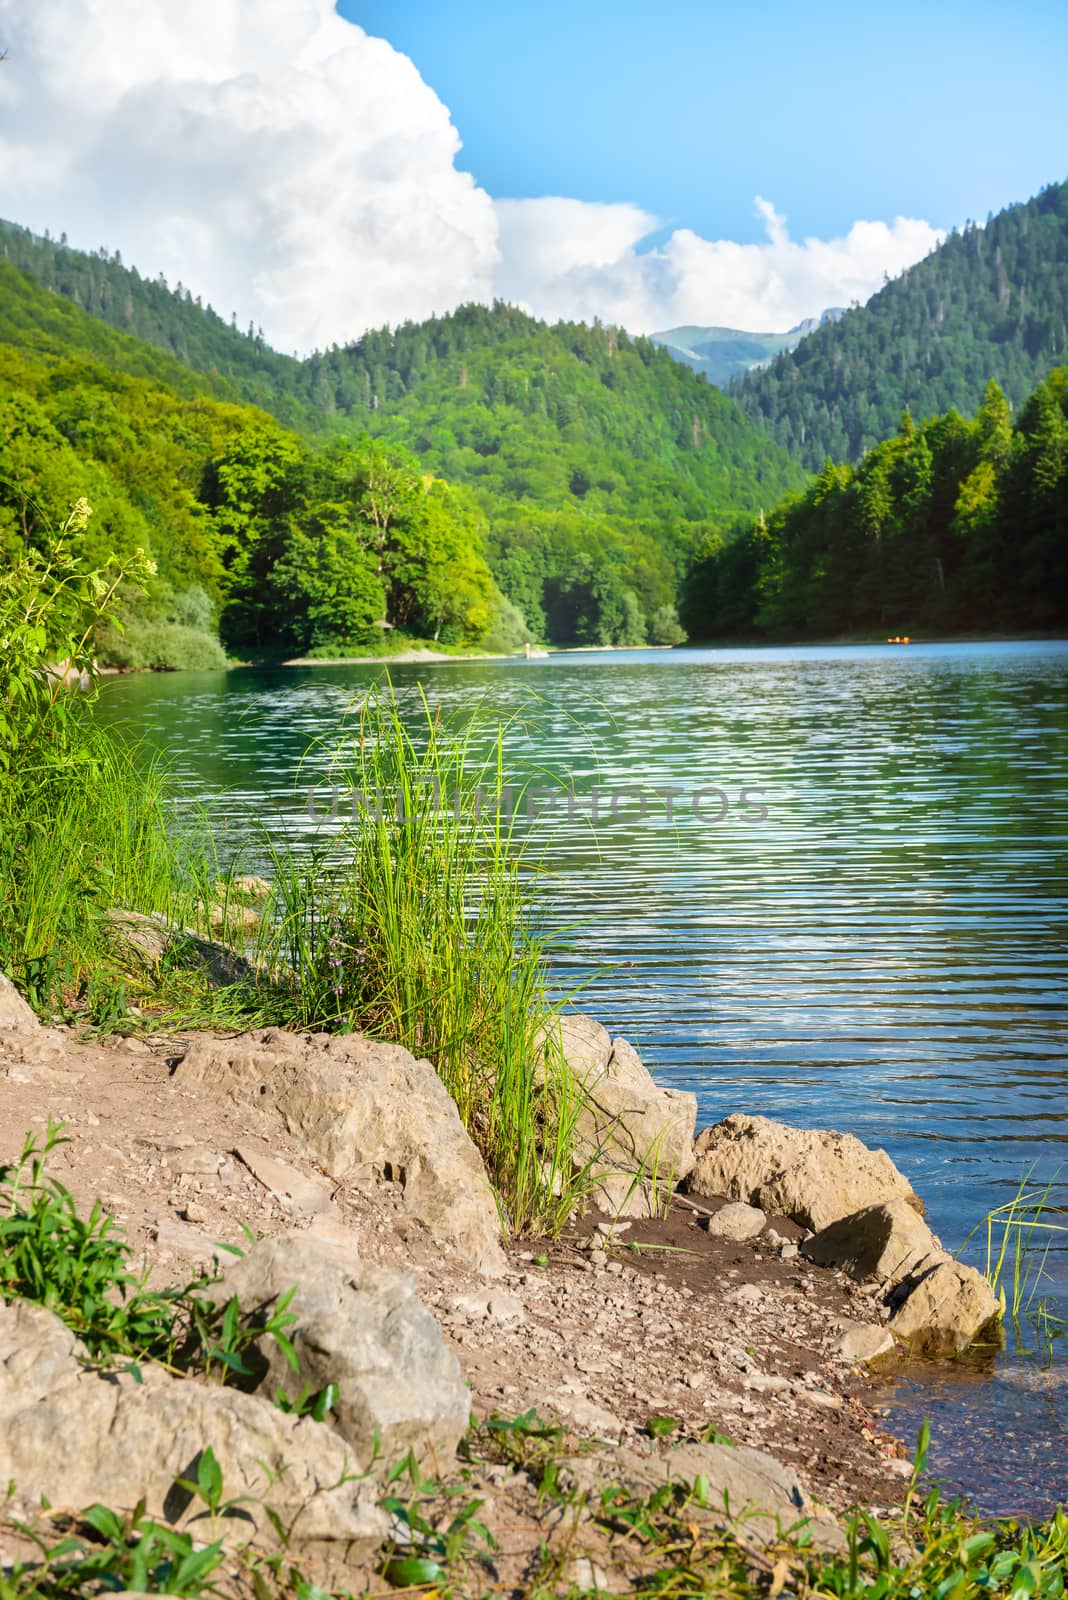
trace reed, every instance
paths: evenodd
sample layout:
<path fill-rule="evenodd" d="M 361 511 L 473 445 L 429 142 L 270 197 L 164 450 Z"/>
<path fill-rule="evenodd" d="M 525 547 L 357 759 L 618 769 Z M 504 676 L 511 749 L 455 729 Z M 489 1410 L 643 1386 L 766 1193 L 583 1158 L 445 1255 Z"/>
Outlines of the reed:
<path fill-rule="evenodd" d="M 1062 1209 L 1050 1201 L 1058 1174 L 1041 1185 L 1033 1184 L 1033 1166 L 1024 1176 L 1011 1200 L 990 1210 L 965 1239 L 962 1249 L 976 1236 L 985 1232 L 986 1247 L 985 1276 L 1001 1302 L 1003 1316 L 1010 1315 L 1014 1323 L 1033 1308 L 1040 1285 L 1046 1276 L 1045 1267 L 1048 1254 L 1058 1234 L 1068 1233 L 1068 1223 L 1054 1219 L 1064 1216 Z"/>
<path fill-rule="evenodd" d="M 563 1060 L 552 1024 L 557 1010 L 548 995 L 546 950 L 531 911 L 537 874 L 515 834 L 514 809 L 499 803 L 504 792 L 503 729 L 486 730 L 472 717 L 459 732 L 444 726 L 423 699 L 412 729 L 388 684 L 362 706 L 355 727 L 331 762 L 330 779 L 349 818 L 309 853 L 270 844 L 276 906 L 262 959 L 298 974 L 302 1023 L 356 1030 L 401 1043 L 432 1061 L 487 1163 L 512 1230 L 555 1232 L 575 1205 L 588 1177 L 572 1159 L 583 1096 Z"/>

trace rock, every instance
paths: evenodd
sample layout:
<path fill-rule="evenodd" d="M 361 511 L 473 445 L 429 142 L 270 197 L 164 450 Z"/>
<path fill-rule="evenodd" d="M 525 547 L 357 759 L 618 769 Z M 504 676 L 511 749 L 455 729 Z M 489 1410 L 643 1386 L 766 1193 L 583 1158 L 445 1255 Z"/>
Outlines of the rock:
<path fill-rule="evenodd" d="M 234 1153 L 260 1184 L 286 1207 L 309 1216 L 330 1212 L 333 1208 L 332 1185 L 324 1180 L 311 1178 L 288 1165 L 255 1150 L 248 1144 L 235 1147 Z"/>
<path fill-rule="evenodd" d="M 0 1034 L 6 1033 L 19 1035 L 38 1033 L 40 1026 L 37 1017 L 29 1005 L 23 998 L 13 984 L 4 974 L 0 972 Z"/>
<path fill-rule="evenodd" d="M 581 1013 L 564 1012 L 558 1020 L 560 1045 L 566 1064 L 585 1092 L 586 1103 L 577 1120 L 578 1147 L 576 1159 L 582 1167 L 591 1162 L 601 1181 L 592 1197 L 613 1215 L 640 1217 L 653 1215 L 664 1198 L 689 1171 L 693 1163 L 692 1142 L 696 1118 L 696 1096 L 657 1085 L 632 1046 L 622 1038 L 613 1039 L 598 1021 Z"/>
<path fill-rule="evenodd" d="M 406 1208 L 438 1239 L 485 1273 L 504 1271 L 496 1205 L 483 1162 L 462 1124 L 455 1105 L 429 1061 L 418 1060 L 402 1047 L 358 1036 L 299 1036 L 272 1029 L 226 1041 L 205 1037 L 196 1039 L 173 1077 L 178 1085 L 197 1084 L 240 1105 L 253 1101 L 276 1110 L 288 1132 L 302 1142 L 306 1151 L 340 1184 L 353 1169 L 365 1166 L 401 1186 Z"/>
<path fill-rule="evenodd" d="M 849 1322 L 841 1331 L 834 1343 L 833 1350 L 845 1360 L 856 1363 L 869 1363 L 896 1350 L 895 1340 L 885 1327 L 870 1324 Z"/>
<path fill-rule="evenodd" d="M 891 1313 L 888 1326 L 894 1335 L 908 1343 L 913 1349 L 929 1353 L 959 1352 L 972 1343 L 981 1332 L 1000 1315 L 1001 1308 L 986 1279 L 976 1270 L 943 1253 L 933 1264 L 926 1263 L 901 1284 L 894 1298 L 901 1301 Z"/>
<path fill-rule="evenodd" d="M 706 1227 L 710 1235 L 740 1242 L 754 1238 L 763 1230 L 766 1220 L 764 1212 L 743 1202 L 730 1202 L 707 1220 Z"/>
<path fill-rule="evenodd" d="M 218 887 L 221 893 L 226 894 L 231 898 L 236 897 L 246 900 L 262 902 L 271 898 L 272 886 L 268 881 L 258 875 L 246 874 L 236 876 L 227 883 L 220 881 Z"/>
<path fill-rule="evenodd" d="M 695 1142 L 695 1161 L 687 1186 L 692 1194 L 722 1196 L 760 1206 L 766 1213 L 786 1216 L 816 1232 L 839 1218 L 881 1201 L 900 1198 L 922 1213 L 922 1203 L 884 1151 L 868 1149 L 856 1138 L 831 1131 L 796 1129 L 763 1117 L 735 1114 L 700 1133 Z"/>
<path fill-rule="evenodd" d="M 569 1559 L 560 1571 L 559 1580 L 569 1591 L 578 1591 L 583 1594 L 602 1592 L 609 1588 L 609 1579 L 604 1569 L 589 1557 L 577 1556 Z"/>
<path fill-rule="evenodd" d="M 59 1320 L 42 1307 L 16 1302 L 0 1305 L 0 1478 L 30 1500 L 81 1508 L 97 1501 L 126 1512 L 143 1500 L 148 1516 L 205 1533 L 205 1507 L 176 1483 L 178 1478 L 195 1479 L 202 1452 L 210 1445 L 222 1472 L 224 1501 L 240 1497 L 241 1504 L 219 1513 L 219 1532 L 275 1544 L 272 1516 L 278 1517 L 291 1543 L 330 1541 L 348 1552 L 370 1552 L 382 1539 L 386 1520 L 375 1504 L 378 1491 L 369 1481 L 341 1482 L 354 1466 L 352 1451 L 329 1426 L 284 1414 L 264 1398 L 172 1375 L 149 1362 L 140 1367 L 140 1382 L 129 1372 L 89 1367 L 85 1350 Z"/>
<path fill-rule="evenodd" d="M 786 1261 L 795 1259 L 799 1253 L 799 1246 L 793 1242 L 788 1241 L 779 1248 L 779 1256 L 781 1260 Z"/>
<path fill-rule="evenodd" d="M 114 909 L 107 912 L 104 919 L 112 942 L 127 960 L 134 959 L 156 969 L 165 956 L 176 964 L 204 972 L 211 987 L 221 988 L 256 979 L 258 975 L 251 963 L 228 945 L 204 939 L 187 930 L 175 929 L 161 915 L 148 915 L 123 909 Z"/>
<path fill-rule="evenodd" d="M 300 1365 L 295 1374 L 274 1339 L 266 1335 L 246 1358 L 257 1375 L 258 1389 L 272 1398 L 282 1389 L 294 1397 L 303 1386 L 314 1395 L 334 1381 L 340 1396 L 330 1415 L 330 1427 L 350 1446 L 356 1470 L 386 1472 L 410 1452 L 438 1472 L 451 1460 L 470 1419 L 470 1395 L 455 1357 L 445 1348 L 437 1322 L 416 1296 L 412 1278 L 395 1272 L 366 1268 L 344 1271 L 333 1256 L 309 1243 L 306 1234 L 288 1234 L 261 1241 L 203 1293 L 221 1306 L 235 1296 L 245 1314 L 253 1318 L 268 1317 L 279 1299 L 294 1285 L 297 1291 L 289 1306 L 299 1320 L 286 1330 Z"/>
<path fill-rule="evenodd" d="M 646 1454 L 627 1448 L 595 1452 L 563 1461 L 558 1472 L 562 1486 L 598 1499 L 603 1485 L 617 1484 L 636 1497 L 646 1498 L 669 1482 L 680 1482 L 700 1489 L 700 1501 L 687 1504 L 686 1517 L 705 1517 L 721 1525 L 741 1522 L 747 1539 L 773 1543 L 779 1534 L 804 1521 L 817 1548 L 838 1550 L 846 1545 L 840 1529 L 809 1494 L 794 1471 L 759 1449 L 708 1444 L 685 1444 L 665 1454 Z"/>
<path fill-rule="evenodd" d="M 840 1268 L 858 1281 L 874 1279 L 878 1283 L 892 1286 L 907 1276 L 924 1261 L 941 1253 L 941 1244 L 907 1201 L 895 1200 L 888 1203 L 872 1205 L 827 1226 L 804 1243 L 801 1250 L 807 1259 L 820 1266 Z"/>

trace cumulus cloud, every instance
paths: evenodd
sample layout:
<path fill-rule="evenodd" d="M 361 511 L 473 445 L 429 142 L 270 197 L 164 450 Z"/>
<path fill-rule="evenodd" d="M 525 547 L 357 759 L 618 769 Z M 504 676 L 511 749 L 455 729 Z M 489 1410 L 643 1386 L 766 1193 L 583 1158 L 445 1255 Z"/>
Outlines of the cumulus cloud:
<path fill-rule="evenodd" d="M 684 324 L 719 325 L 754 331 L 783 331 L 828 307 L 866 301 L 882 283 L 884 273 L 892 276 L 928 253 L 944 236 L 923 220 L 898 217 L 891 223 L 858 220 L 843 238 L 792 240 L 785 217 L 759 196 L 754 204 L 765 225 L 765 240 L 749 244 L 705 239 L 686 228 L 677 229 L 655 248 L 642 248 L 657 226 L 656 219 L 630 206 L 595 206 L 554 199 L 497 202 L 503 258 L 493 279 L 500 293 L 548 316 L 620 323 L 635 332 L 652 332 Z M 526 245 L 532 233 L 539 240 L 536 253 Z"/>
<path fill-rule="evenodd" d="M 467 301 L 506 297 L 542 316 L 618 322 L 639 333 L 688 322 L 781 330 L 829 305 L 865 299 L 890 274 L 926 254 L 941 236 L 924 221 L 857 222 L 842 239 L 794 241 L 773 205 L 758 198 L 767 238 L 751 245 L 703 238 L 685 227 L 664 235 L 657 218 L 633 204 L 597 204 L 556 197 L 494 201 L 457 163 L 461 144 L 446 108 L 406 56 L 338 16 L 331 0 L 89 0 L 0 0 L 0 44 L 9 54 L 0 74 L 0 174 L 3 212 L 37 230 L 65 231 L 78 246 L 117 248 L 145 273 L 180 280 L 226 315 L 260 324 L 277 347 L 302 350 L 354 337 L 367 327 L 424 317 Z"/>
<path fill-rule="evenodd" d="M 153 276 L 158 270 L 202 293 L 221 313 L 259 322 L 281 348 L 309 348 L 382 323 L 421 317 L 490 292 L 498 229 L 491 199 L 455 162 L 461 144 L 446 109 L 406 56 L 337 16 L 330 0 L 10 0 L 0 0 L 0 39 L 9 56 L 0 73 L 0 169 L 5 213 L 34 228 L 64 229 L 80 245 L 106 244 Z"/>

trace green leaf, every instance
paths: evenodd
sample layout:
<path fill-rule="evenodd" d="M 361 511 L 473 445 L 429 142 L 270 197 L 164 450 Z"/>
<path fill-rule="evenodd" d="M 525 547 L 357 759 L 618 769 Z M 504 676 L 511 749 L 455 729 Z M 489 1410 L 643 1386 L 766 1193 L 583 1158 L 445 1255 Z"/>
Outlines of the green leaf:
<path fill-rule="evenodd" d="M 444 1575 L 444 1570 L 438 1562 L 424 1557 L 407 1557 L 394 1559 L 388 1562 L 383 1570 L 383 1575 L 389 1583 L 395 1587 L 414 1587 L 435 1582 Z"/>
<path fill-rule="evenodd" d="M 209 1445 L 201 1454 L 197 1469 L 197 1489 L 205 1501 L 213 1510 L 217 1507 L 221 1498 L 223 1482 L 221 1469 L 211 1447 Z"/>

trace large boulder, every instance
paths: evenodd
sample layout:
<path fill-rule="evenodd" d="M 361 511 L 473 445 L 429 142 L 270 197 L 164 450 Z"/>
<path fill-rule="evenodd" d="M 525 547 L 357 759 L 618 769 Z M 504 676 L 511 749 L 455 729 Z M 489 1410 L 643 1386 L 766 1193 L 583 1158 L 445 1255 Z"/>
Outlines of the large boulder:
<path fill-rule="evenodd" d="M 0 1034 L 19 1035 L 34 1034 L 38 1032 L 40 1025 L 34 1012 L 5 974 L 0 973 Z"/>
<path fill-rule="evenodd" d="M 913 1350 L 931 1354 L 958 1353 L 972 1343 L 1001 1313 L 1001 1306 L 982 1273 L 941 1252 L 934 1261 L 928 1261 L 900 1284 L 892 1299 L 896 1305 L 887 1324 L 895 1336 L 909 1344 Z"/>
<path fill-rule="evenodd" d="M 198 1037 L 174 1074 L 177 1085 L 197 1085 L 240 1106 L 252 1102 L 275 1110 L 288 1131 L 339 1182 L 355 1168 L 368 1168 L 400 1185 L 406 1206 L 434 1237 L 484 1273 L 503 1271 L 497 1208 L 485 1167 L 437 1073 L 428 1061 L 414 1058 L 405 1048 L 359 1036 L 296 1035 L 272 1029 L 228 1040 Z"/>
<path fill-rule="evenodd" d="M 900 1200 L 868 1207 L 821 1230 L 803 1245 L 803 1252 L 814 1264 L 841 1269 L 858 1281 L 873 1281 L 885 1291 L 890 1312 L 888 1326 L 894 1336 L 918 1352 L 938 1353 L 962 1351 L 1000 1312 L 999 1304 L 984 1277 L 973 1268 L 954 1260 L 906 1202 Z"/>
<path fill-rule="evenodd" d="M 357 1466 L 352 1450 L 329 1426 L 283 1413 L 265 1399 L 172 1374 L 153 1364 L 143 1364 L 138 1372 L 94 1368 L 74 1335 L 45 1308 L 20 1302 L 0 1304 L 0 1481 L 13 1487 L 23 1502 L 83 1507 L 98 1501 L 125 1513 L 144 1501 L 147 1514 L 174 1526 L 191 1526 L 210 1539 L 207 1508 L 177 1481 L 195 1481 L 201 1456 L 210 1447 L 221 1469 L 224 1501 L 232 1504 L 220 1515 L 220 1531 L 273 1544 L 279 1524 L 291 1544 L 330 1542 L 348 1552 L 367 1553 L 383 1539 L 384 1519 L 376 1504 L 378 1490 L 369 1480 L 351 1481 Z"/>
<path fill-rule="evenodd" d="M 235 1296 L 247 1318 L 264 1323 L 288 1289 L 297 1288 L 288 1308 L 298 1320 L 286 1330 L 300 1367 L 295 1374 L 274 1338 L 265 1334 L 246 1359 L 257 1377 L 257 1391 L 273 1398 L 279 1392 L 317 1394 L 333 1381 L 340 1395 L 329 1416 L 330 1426 L 350 1447 L 360 1470 L 386 1471 L 409 1453 L 438 1473 L 450 1462 L 470 1420 L 470 1394 L 455 1356 L 445 1348 L 437 1321 L 416 1297 L 412 1278 L 396 1272 L 341 1266 L 331 1253 L 310 1243 L 306 1234 L 290 1234 L 262 1240 L 205 1293 L 221 1306 Z"/>
<path fill-rule="evenodd" d="M 585 1100 L 576 1125 L 575 1159 L 578 1166 L 589 1167 L 599 1180 L 592 1196 L 615 1215 L 648 1216 L 690 1171 L 693 1161 L 692 1144 L 698 1106 L 694 1094 L 658 1086 L 634 1049 L 624 1038 L 613 1039 L 600 1023 L 582 1013 L 563 1013 L 558 1020 L 558 1040 L 564 1061 L 581 1088 Z"/>
<path fill-rule="evenodd" d="M 772 1215 L 787 1216 L 814 1232 L 869 1205 L 892 1199 L 903 1199 L 922 1215 L 922 1202 L 884 1151 L 869 1149 L 853 1136 L 832 1131 L 793 1128 L 764 1117 L 735 1114 L 700 1133 L 695 1142 L 695 1161 L 687 1184 L 691 1193 L 746 1201 Z"/>
<path fill-rule="evenodd" d="M 893 1286 L 914 1272 L 926 1261 L 932 1260 L 943 1254 L 940 1242 L 906 1200 L 895 1200 L 867 1207 L 828 1225 L 802 1244 L 802 1253 L 816 1265 L 841 1269 L 858 1281 L 873 1280 L 882 1285 Z"/>
<path fill-rule="evenodd" d="M 746 1538 L 762 1543 L 776 1542 L 780 1533 L 804 1524 L 816 1548 L 841 1550 L 845 1542 L 840 1529 L 802 1484 L 795 1471 L 760 1449 L 696 1443 L 684 1445 L 663 1454 L 641 1452 L 628 1448 L 598 1451 L 563 1462 L 558 1475 L 564 1487 L 599 1499 L 605 1485 L 617 1485 L 636 1498 L 646 1498 L 671 1482 L 699 1488 L 701 1498 L 686 1505 L 686 1518 L 740 1526 Z"/>

